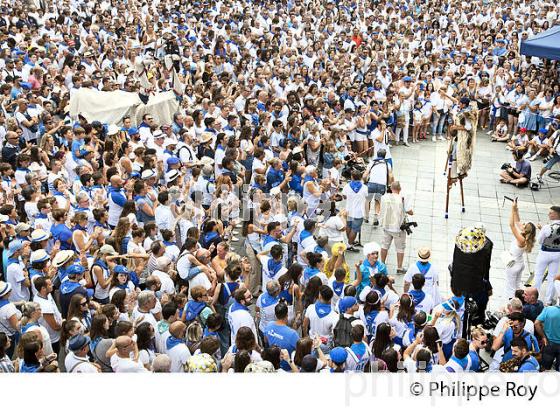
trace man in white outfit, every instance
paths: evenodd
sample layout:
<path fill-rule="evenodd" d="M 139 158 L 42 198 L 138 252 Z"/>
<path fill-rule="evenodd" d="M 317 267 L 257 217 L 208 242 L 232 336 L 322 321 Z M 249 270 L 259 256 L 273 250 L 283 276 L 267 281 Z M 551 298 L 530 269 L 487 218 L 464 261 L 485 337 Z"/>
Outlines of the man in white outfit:
<path fill-rule="evenodd" d="M 549 283 L 544 300 L 545 304 L 554 304 L 554 297 L 555 289 L 553 285 L 554 279 L 558 273 L 560 265 L 560 206 L 552 206 L 549 211 L 549 224 L 542 226 L 537 238 L 538 242 L 541 246 L 536 259 L 535 276 L 535 288 L 539 290 L 542 284 L 545 271 L 548 269 L 548 278 Z"/>

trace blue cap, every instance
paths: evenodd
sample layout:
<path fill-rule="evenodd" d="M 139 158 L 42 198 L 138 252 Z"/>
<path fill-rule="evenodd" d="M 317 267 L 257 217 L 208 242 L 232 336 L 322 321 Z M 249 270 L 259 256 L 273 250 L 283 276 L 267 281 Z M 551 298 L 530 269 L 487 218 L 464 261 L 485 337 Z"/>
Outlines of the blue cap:
<path fill-rule="evenodd" d="M 545 134 L 549 131 L 545 128 L 541 128 L 540 130 L 539 128 L 539 133 L 541 133 Z"/>
<path fill-rule="evenodd" d="M 339 346 L 340 347 L 336 347 L 330 351 L 330 359 L 336 364 L 340 364 L 345 363 L 346 360 L 348 356 L 348 352 L 344 348 Z"/>
<path fill-rule="evenodd" d="M 367 87 L 367 92 L 369 93 L 374 91 L 375 89 L 374 87 L 370 86 L 371 87 Z"/>
<path fill-rule="evenodd" d="M 134 171 L 132 172 L 131 172 L 129 176 L 131 177 L 129 178 L 141 178 L 141 176 L 140 172 Z"/>
<path fill-rule="evenodd" d="M 135 135 L 139 133 L 138 129 L 136 127 L 132 127 L 128 129 L 128 135 Z"/>
<path fill-rule="evenodd" d="M 470 103 L 470 99 L 467 97 L 463 97 L 460 99 L 460 103 L 465 105 L 469 105 Z"/>
<path fill-rule="evenodd" d="M 68 343 L 69 350 L 70 350 L 74 352 L 80 350 L 91 342 L 91 339 L 87 336 L 86 336 L 79 333 L 70 338 Z"/>
<path fill-rule="evenodd" d="M 350 308 L 357 304 L 357 300 L 355 297 L 351 296 L 346 296 L 342 298 L 341 298 L 339 302 L 339 310 L 341 314 L 344 313 Z"/>
<path fill-rule="evenodd" d="M 129 273 L 129 271 L 125 266 L 121 265 L 116 265 L 114 269 L 114 273 L 117 274 L 124 274 L 128 275 Z"/>
<path fill-rule="evenodd" d="M 15 253 L 23 248 L 23 243 L 21 240 L 15 239 L 17 240 L 14 240 L 9 243 L 8 252 L 8 257 L 10 257 L 14 255 Z"/>
<path fill-rule="evenodd" d="M 180 159 L 172 156 L 167 159 L 167 166 L 176 165 L 180 163 Z"/>
<path fill-rule="evenodd" d="M 79 264 L 74 264 L 70 266 L 67 271 L 67 275 L 80 275 L 84 273 L 86 269 L 81 265 Z"/>
<path fill-rule="evenodd" d="M 503 39 L 498 39 L 497 38 L 496 43 L 505 43 L 507 42 Z"/>
<path fill-rule="evenodd" d="M 405 76 L 403 79 L 404 82 L 411 82 L 412 80 L 413 79 L 409 76 Z"/>

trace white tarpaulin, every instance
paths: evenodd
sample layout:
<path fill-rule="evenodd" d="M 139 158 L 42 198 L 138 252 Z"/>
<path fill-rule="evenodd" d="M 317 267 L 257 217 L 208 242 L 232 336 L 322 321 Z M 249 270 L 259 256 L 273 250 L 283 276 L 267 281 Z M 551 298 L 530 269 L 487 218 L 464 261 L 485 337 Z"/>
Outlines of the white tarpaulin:
<path fill-rule="evenodd" d="M 143 104 L 137 94 L 128 92 L 120 91 L 105 92 L 96 90 L 81 88 L 74 93 L 70 100 L 70 114 L 72 118 L 76 118 L 80 114 L 89 122 L 96 120 L 108 124 L 120 124 L 124 116 L 129 116 L 132 120 L 133 124 L 139 124 L 142 120 L 142 115 L 149 112 L 159 124 L 170 124 L 173 120 L 173 114 L 178 111 L 179 104 L 173 91 L 169 91 L 150 96 L 149 100 L 147 104 Z"/>

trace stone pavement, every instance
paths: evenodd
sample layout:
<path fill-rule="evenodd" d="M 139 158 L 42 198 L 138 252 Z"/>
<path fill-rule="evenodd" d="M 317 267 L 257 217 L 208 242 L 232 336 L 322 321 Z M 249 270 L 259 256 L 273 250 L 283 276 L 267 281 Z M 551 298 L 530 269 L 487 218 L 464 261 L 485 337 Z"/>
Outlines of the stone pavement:
<path fill-rule="evenodd" d="M 501 164 L 512 159 L 510 152 L 505 149 L 505 144 L 497 142 L 492 143 L 485 133 L 479 132 L 475 149 L 471 172 L 464 181 L 465 204 L 466 212 L 461 214 L 460 192 L 458 183 L 453 188 L 450 196 L 449 219 L 444 219 L 446 187 L 446 177 L 444 173 L 446 158 L 447 142 L 429 140 L 414 144 L 409 147 L 400 146 L 392 148 L 396 179 L 400 181 L 404 195 L 411 197 L 415 220 L 418 226 L 407 240 L 404 268 L 415 262 L 418 248 L 425 246 L 432 248 L 432 262 L 438 269 L 440 276 L 440 288 L 443 296 L 450 294 L 448 266 L 452 259 L 455 237 L 460 228 L 482 222 L 486 226 L 487 234 L 494 244 L 490 278 L 495 291 L 490 302 L 491 309 L 504 305 L 503 295 L 505 272 L 500 257 L 501 250 L 509 249 L 512 237 L 509 227 L 511 203 L 503 199 L 504 195 L 518 198 L 521 220 L 544 224 L 548 219 L 547 213 L 551 205 L 560 203 L 560 189 L 542 189 L 536 192 L 528 188 L 520 189 L 499 183 L 498 174 Z M 380 243 L 382 236 L 381 229 L 373 227 L 371 223 L 363 225 L 361 243 L 375 241 Z M 389 273 L 396 276 L 396 289 L 402 291 L 403 275 L 396 275 L 396 255 L 393 244 L 387 259 Z M 534 266 L 537 250 L 535 248 L 529 257 L 530 264 L 523 274 L 523 282 L 527 279 Z M 363 257 L 361 253 L 346 253 L 351 266 Z M 532 162 L 534 177 L 542 166 L 542 161 Z M 556 184 L 550 180 L 549 187 Z"/>

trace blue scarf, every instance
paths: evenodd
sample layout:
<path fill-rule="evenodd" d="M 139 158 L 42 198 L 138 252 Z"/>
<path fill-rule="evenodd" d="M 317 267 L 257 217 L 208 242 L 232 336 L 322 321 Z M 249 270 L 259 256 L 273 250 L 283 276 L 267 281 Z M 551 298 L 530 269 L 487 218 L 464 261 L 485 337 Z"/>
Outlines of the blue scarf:
<path fill-rule="evenodd" d="M 373 290 L 379 293 L 381 298 L 382 297 L 385 295 L 386 291 L 386 289 L 384 288 L 382 288 L 375 286 L 374 285 Z"/>
<path fill-rule="evenodd" d="M 409 294 L 415 306 L 416 306 L 422 302 L 425 298 L 426 295 L 424 291 L 420 290 L 414 290 L 414 289 L 410 291 L 409 290 Z"/>
<path fill-rule="evenodd" d="M 21 363 L 20 369 L 20 373 L 34 373 L 38 372 L 40 366 L 35 364 L 31 365 L 27 365 L 23 360 Z"/>
<path fill-rule="evenodd" d="M 318 268 L 306 267 L 304 271 L 304 278 L 307 283 L 312 277 L 313 277 L 317 275 L 320 271 Z"/>
<path fill-rule="evenodd" d="M 172 246 L 176 245 L 176 242 L 163 241 L 164 245 L 167 246 Z"/>
<path fill-rule="evenodd" d="M 343 282 L 333 281 L 332 286 L 334 292 L 337 296 L 341 296 L 342 293 L 344 288 L 345 283 Z"/>
<path fill-rule="evenodd" d="M 73 228 L 72 230 L 75 231 L 79 230 L 85 232 L 87 231 L 87 228 L 80 225 L 81 224 L 76 224 Z"/>
<path fill-rule="evenodd" d="M 232 304 L 230 312 L 232 313 L 238 310 L 243 310 L 248 311 L 248 308 L 245 306 L 236 301 Z"/>
<path fill-rule="evenodd" d="M 32 278 L 38 276 L 44 276 L 44 273 L 42 271 L 32 268 L 29 269 L 29 274 L 30 278 Z"/>
<path fill-rule="evenodd" d="M 75 290 L 81 286 L 78 282 L 74 282 L 67 280 L 69 281 L 62 282 L 61 287 L 60 285 L 60 290 L 62 294 L 69 294 L 73 292 Z"/>
<path fill-rule="evenodd" d="M 464 359 L 459 359 L 455 356 L 453 355 L 451 358 L 451 360 L 459 364 L 464 371 L 467 367 L 468 363 L 468 355 L 463 358 Z"/>
<path fill-rule="evenodd" d="M 371 328 L 374 323 L 376 318 L 379 313 L 379 311 L 377 310 L 373 310 L 368 314 L 366 316 L 366 324 L 369 330 Z M 372 332 L 370 331 L 370 333 L 374 333 Z"/>
<path fill-rule="evenodd" d="M 314 181 L 316 180 L 312 177 L 308 175 L 306 175 L 304 179 L 304 184 L 310 181 L 316 182 Z"/>
<path fill-rule="evenodd" d="M 206 306 L 205 302 L 189 301 L 186 306 L 186 320 L 188 321 L 194 321 Z"/>
<path fill-rule="evenodd" d="M 301 233 L 299 238 L 300 240 L 300 242 L 302 242 L 306 239 L 314 235 L 309 231 L 304 229 Z"/>
<path fill-rule="evenodd" d="M 185 339 L 183 339 L 177 338 L 171 335 L 172 336 L 169 336 L 166 342 L 166 347 L 168 351 L 170 350 L 174 347 L 181 344 L 185 344 Z"/>
<path fill-rule="evenodd" d="M 0 308 L 1 308 L 10 303 L 11 302 L 7 299 L 0 299 Z"/>
<path fill-rule="evenodd" d="M 31 327 L 35 326 L 39 327 L 41 326 L 37 323 L 35 323 L 29 322 L 29 323 L 25 325 L 25 326 L 21 328 L 21 332 L 22 334 L 28 331 Z"/>
<path fill-rule="evenodd" d="M 424 370 L 426 373 L 430 373 L 432 372 L 432 368 L 433 366 L 431 362 L 427 363 L 425 363 L 425 367 Z M 420 369 L 420 362 L 417 362 L 417 369 Z"/>
<path fill-rule="evenodd" d="M 315 310 L 319 318 L 322 318 L 326 316 L 331 313 L 332 309 L 331 304 L 327 304 L 319 302 L 318 302 L 316 303 L 315 304 Z"/>
<path fill-rule="evenodd" d="M 267 276 L 271 279 L 279 272 L 282 267 L 282 260 L 278 261 L 276 261 L 272 258 L 271 257 L 268 261 L 267 266 Z"/>
<path fill-rule="evenodd" d="M 366 345 L 362 342 L 358 343 L 352 344 L 351 349 L 358 359 L 361 359 L 366 353 Z"/>
<path fill-rule="evenodd" d="M 417 260 L 416 265 L 420 273 L 424 276 L 425 276 L 430 269 L 431 268 L 431 264 L 429 262 L 425 263 L 420 262 L 422 261 L 418 261 Z"/>
<path fill-rule="evenodd" d="M 102 337 L 100 336 L 98 336 L 90 342 L 90 351 L 94 353 L 97 346 L 102 339 Z"/>
<path fill-rule="evenodd" d="M 350 188 L 356 193 L 358 193 L 361 189 L 363 185 L 362 182 L 358 181 L 350 181 L 349 184 Z"/>
<path fill-rule="evenodd" d="M 19 258 L 8 258 L 7 261 L 7 266 L 11 265 L 12 264 L 19 264 Z"/>
<path fill-rule="evenodd" d="M 274 297 L 267 292 L 262 295 L 261 300 L 261 304 L 263 308 L 269 307 L 278 303 L 280 296 L 276 296 Z"/>
<path fill-rule="evenodd" d="M 46 215 L 40 212 L 41 213 L 35 214 L 34 218 L 37 219 L 48 219 L 48 215 Z"/>
<path fill-rule="evenodd" d="M 265 246 L 269 243 L 274 242 L 279 242 L 276 239 L 269 235 L 264 235 L 263 240 L 263 246 Z"/>

